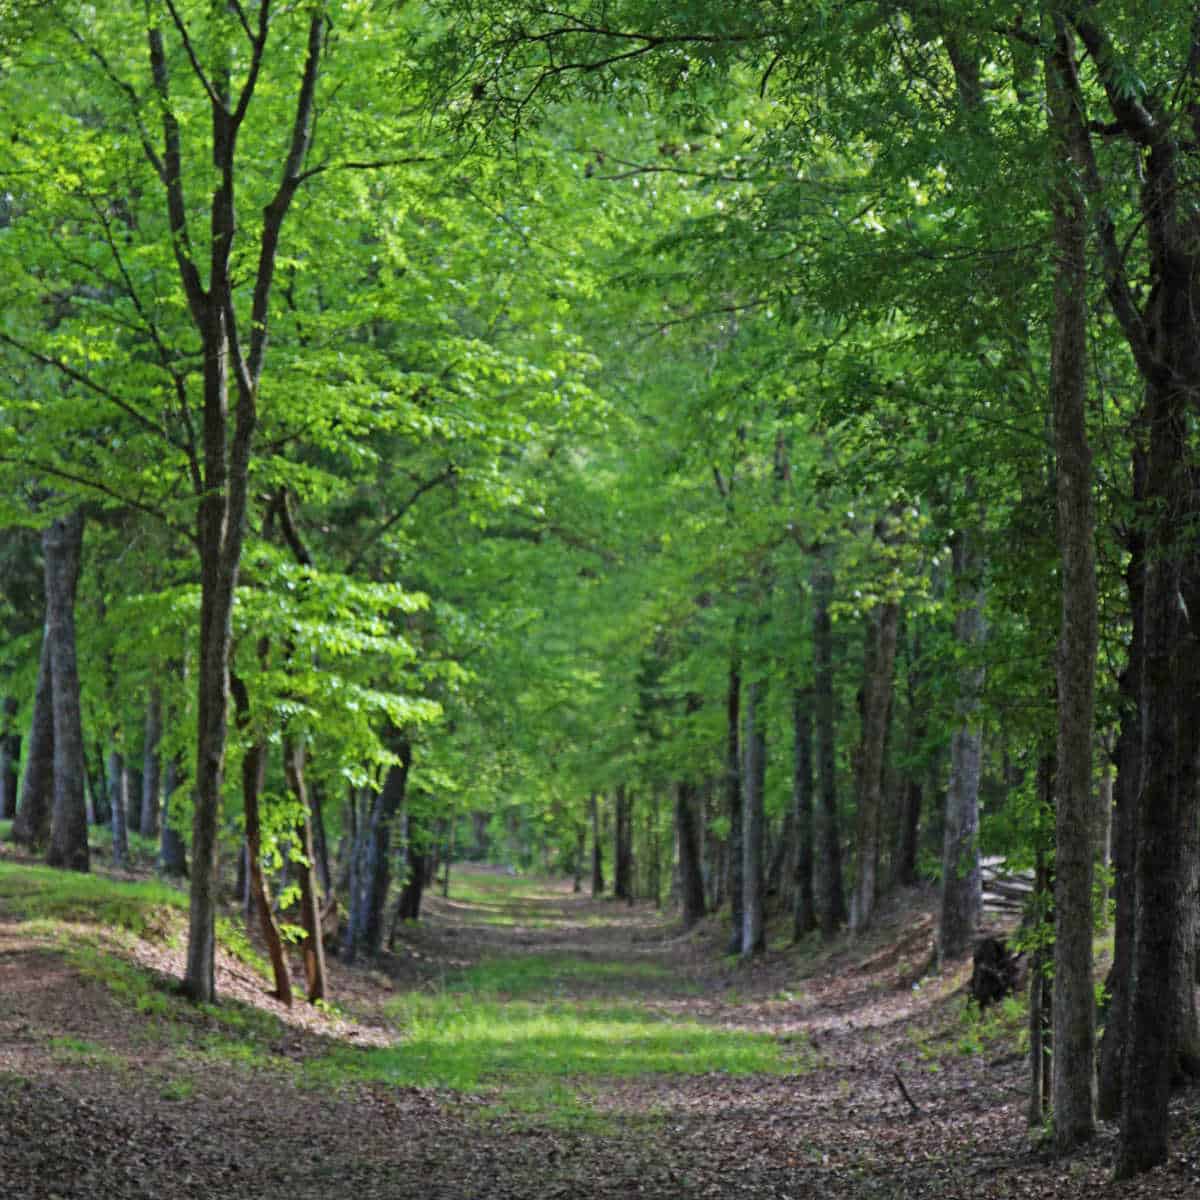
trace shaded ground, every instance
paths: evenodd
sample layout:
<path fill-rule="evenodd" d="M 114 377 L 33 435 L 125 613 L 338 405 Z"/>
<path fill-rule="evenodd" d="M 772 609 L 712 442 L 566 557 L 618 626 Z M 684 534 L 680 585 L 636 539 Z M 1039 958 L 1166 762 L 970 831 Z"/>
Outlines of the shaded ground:
<path fill-rule="evenodd" d="M 372 971 L 333 967 L 342 1019 L 301 1009 L 286 1023 L 252 971 L 228 959 L 221 964 L 221 1012 L 162 1011 L 142 993 L 114 994 L 112 977 L 101 983 L 62 932 L 41 932 L 0 913 L 0 1182 L 12 1197 L 352 1197 L 435 1198 L 667 1197 L 1200 1197 L 1200 1111 L 1193 1093 L 1176 1102 L 1175 1156 L 1167 1167 L 1127 1186 L 1109 1182 L 1113 1130 L 1081 1156 L 1055 1163 L 1038 1153 L 1024 1124 L 1024 1065 L 1010 1031 L 966 1021 L 959 994 L 964 971 L 922 981 L 933 929 L 925 896 L 907 895 L 869 938 L 806 954 L 778 947 L 749 967 L 720 957 L 721 931 L 714 926 L 687 937 L 654 911 L 572 896 L 565 888 L 532 882 L 515 897 L 489 892 L 487 873 L 458 875 L 466 899 L 432 899 L 423 925 L 404 930 L 397 951 Z M 405 989 L 435 989 L 449 974 L 487 957 L 536 955 L 613 964 L 603 972 L 550 980 L 554 996 L 620 998 L 677 1018 L 770 1033 L 795 1058 L 794 1074 L 761 1076 L 657 1075 L 609 1081 L 586 1089 L 601 1118 L 585 1131 L 562 1131 L 538 1116 L 498 1116 L 486 1099 L 442 1090 L 354 1083 L 330 1090 L 313 1085 L 301 1067 L 337 1044 L 381 1044 L 399 1036 L 382 1017 L 382 1003 Z M 180 970 L 180 948 L 118 939 L 114 950 L 169 978 Z"/>

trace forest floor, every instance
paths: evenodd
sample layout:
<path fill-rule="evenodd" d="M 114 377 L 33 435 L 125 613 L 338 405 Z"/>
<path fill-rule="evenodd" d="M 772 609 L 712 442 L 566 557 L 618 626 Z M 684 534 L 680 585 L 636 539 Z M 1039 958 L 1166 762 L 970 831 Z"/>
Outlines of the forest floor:
<path fill-rule="evenodd" d="M 725 931 L 713 920 L 689 934 L 654 908 L 572 895 L 569 884 L 456 867 L 448 898 L 430 896 L 422 923 L 402 929 L 394 952 L 369 970 L 330 963 L 336 1009 L 281 1009 L 252 962 L 221 953 L 218 1007 L 196 1010 L 173 993 L 182 962 L 181 910 L 141 898 L 137 919 L 109 915 L 108 900 L 36 905 L 28 897 L 51 884 L 0 849 L 0 1187 L 12 1198 L 224 1197 L 479 1200 L 610 1197 L 857 1198 L 1200 1197 L 1200 1103 L 1195 1093 L 1180 1094 L 1173 1109 L 1173 1156 L 1168 1165 L 1129 1184 L 1112 1183 L 1113 1128 L 1075 1157 L 1054 1161 L 1027 1128 L 1021 1005 L 1010 1001 L 981 1018 L 964 1000 L 967 966 L 927 976 L 933 930 L 931 894 L 913 891 L 893 900 L 871 934 L 824 946 L 775 944 L 749 965 L 721 955 Z"/>

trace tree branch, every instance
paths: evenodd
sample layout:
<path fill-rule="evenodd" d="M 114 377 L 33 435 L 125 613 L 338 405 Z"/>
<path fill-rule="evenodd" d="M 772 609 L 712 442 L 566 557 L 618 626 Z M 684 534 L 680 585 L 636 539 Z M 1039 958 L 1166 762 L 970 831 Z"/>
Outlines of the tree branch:
<path fill-rule="evenodd" d="M 168 216 L 174 254 L 193 321 L 203 334 L 205 327 L 208 301 L 194 259 L 188 231 L 186 204 L 182 181 L 181 142 L 179 124 L 170 105 L 169 76 L 161 32 L 156 26 L 147 29 L 152 76 L 161 107 L 164 138 L 163 169 L 162 178 L 167 197 Z"/>
<path fill-rule="evenodd" d="M 208 78 L 196 54 L 186 26 L 179 13 L 173 0 L 165 0 L 165 4 L 180 35 L 184 48 L 196 77 L 204 89 L 214 107 L 224 110 L 224 103 Z"/>

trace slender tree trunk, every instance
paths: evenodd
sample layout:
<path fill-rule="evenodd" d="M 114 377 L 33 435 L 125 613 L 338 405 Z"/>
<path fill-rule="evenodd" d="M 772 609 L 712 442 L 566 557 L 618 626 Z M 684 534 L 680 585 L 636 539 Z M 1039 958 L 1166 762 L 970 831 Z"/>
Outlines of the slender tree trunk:
<path fill-rule="evenodd" d="M 794 864 L 793 940 L 798 941 L 817 927 L 817 914 L 814 891 L 814 847 L 812 729 L 812 688 L 793 689 L 792 704 L 793 738 L 794 742 L 793 803 L 796 850 Z"/>
<path fill-rule="evenodd" d="M 744 868 L 742 755 L 740 729 L 740 715 L 742 687 L 740 657 L 735 646 L 729 669 L 726 703 L 727 737 L 726 752 L 726 796 L 729 825 L 727 860 L 727 888 L 730 899 L 731 925 L 730 953 L 741 953 L 744 933 Z M 735 638 L 740 637 L 740 627 L 735 633 Z"/>
<path fill-rule="evenodd" d="M 882 838 L 884 757 L 892 695 L 894 667 L 900 612 L 899 603 L 889 602 L 876 606 L 868 621 L 862 705 L 862 736 L 858 759 L 858 799 L 855 885 L 851 909 L 851 925 L 856 931 L 866 929 L 871 922 L 879 894 L 879 870 Z"/>
<path fill-rule="evenodd" d="M 313 1004 L 328 997 L 328 984 L 322 936 L 320 904 L 314 866 L 316 857 L 308 789 L 305 777 L 305 753 L 303 743 L 291 738 L 284 738 L 284 765 L 288 786 L 301 811 L 295 830 L 301 854 L 297 864 L 297 874 L 301 896 L 301 923 L 305 933 L 302 948 L 308 1001 Z"/>
<path fill-rule="evenodd" d="M 428 856 L 423 847 L 423 832 L 409 814 L 406 842 L 407 873 L 398 898 L 393 925 L 393 940 L 396 926 L 403 921 L 418 921 L 427 877 Z"/>
<path fill-rule="evenodd" d="M 1046 976 L 1047 958 L 1044 939 L 1038 936 L 1030 964 L 1029 987 L 1029 1049 L 1030 1083 L 1028 1123 L 1035 1128 L 1043 1123 L 1050 1104 L 1052 1065 L 1052 1024 L 1050 1008 L 1051 983 Z M 1036 850 L 1034 891 L 1024 920 L 1036 928 L 1052 923 L 1054 901 L 1052 884 L 1044 847 L 1039 843 Z M 1036 783 L 1039 806 L 1046 815 L 1055 810 L 1056 762 L 1053 754 L 1047 751 L 1039 758 Z"/>
<path fill-rule="evenodd" d="M 187 852 L 184 840 L 175 827 L 171 819 L 170 806 L 171 799 L 178 788 L 182 771 L 180 763 L 175 755 L 166 761 L 163 778 L 163 809 L 160 829 L 159 870 L 168 877 L 185 878 L 188 874 Z"/>
<path fill-rule="evenodd" d="M 818 870 L 815 875 L 819 922 L 824 938 L 831 939 L 845 919 L 846 911 L 841 864 L 841 844 L 837 800 L 832 627 L 830 614 L 834 587 L 832 548 L 825 545 L 818 550 L 814 566 L 813 589 L 814 713 L 816 734 L 819 804 L 817 808 L 816 839 Z"/>
<path fill-rule="evenodd" d="M 764 695 L 767 685 L 759 678 L 746 683 L 743 709 L 742 832 L 743 860 L 742 882 L 743 898 L 743 921 L 740 951 L 743 956 L 759 955 L 766 947 L 764 858 L 765 826 L 764 790 L 766 749 Z"/>
<path fill-rule="evenodd" d="M 129 780 L 128 769 L 122 754 L 115 748 L 110 751 L 108 758 L 108 793 L 110 800 L 113 866 L 119 868 L 126 868 L 128 861 L 127 817 L 129 802 Z"/>
<path fill-rule="evenodd" d="M 5 695 L 0 703 L 0 820 L 12 820 L 16 814 L 19 786 L 19 767 L 21 739 L 15 728 L 15 720 L 18 709 L 18 703 L 15 697 Z"/>
<path fill-rule="evenodd" d="M 156 686 L 151 686 L 147 702 L 144 737 L 140 829 L 142 836 L 149 838 L 159 838 L 162 801 L 160 742 L 163 730 L 163 706 L 161 689 Z"/>
<path fill-rule="evenodd" d="M 676 784 L 675 807 L 675 818 L 678 850 L 683 922 L 685 928 L 690 928 L 706 915 L 704 884 L 700 860 L 700 842 L 696 809 L 696 790 L 692 784 L 682 781 Z"/>
<path fill-rule="evenodd" d="M 52 702 L 54 729 L 54 800 L 46 859 L 49 865 L 87 872 L 90 866 L 84 787 L 85 775 L 79 680 L 77 665 L 74 610 L 83 541 L 84 518 L 80 509 L 68 516 L 53 520 L 43 533 L 47 606 L 47 636 L 51 646 Z"/>
<path fill-rule="evenodd" d="M 587 825 L 582 821 L 578 821 L 576 825 L 576 841 L 573 859 L 573 894 L 581 894 L 583 889 L 583 874 L 587 848 Z"/>
<path fill-rule="evenodd" d="M 928 711 L 920 697 L 920 683 L 921 641 L 919 633 L 915 632 L 906 640 L 908 648 L 906 746 L 908 765 L 902 788 L 895 870 L 894 875 L 897 884 L 908 887 L 916 884 L 920 825 L 924 795 L 923 780 L 926 770 L 923 749 L 928 731 Z"/>
<path fill-rule="evenodd" d="M 983 680 L 983 669 L 969 659 L 960 672 L 960 694 L 956 715 L 958 726 L 952 736 L 950 776 L 946 799 L 942 869 L 942 892 L 937 954 L 942 962 L 962 957 L 971 946 L 981 914 L 982 898 L 978 845 L 978 801 L 982 756 L 982 732 L 975 723 Z M 965 530 L 960 530 L 953 544 L 954 575 L 957 582 L 960 607 L 955 620 L 955 639 L 968 656 L 976 653 L 984 637 L 983 588 L 978 576 L 982 567 Z"/>
<path fill-rule="evenodd" d="M 603 842 L 600 819 L 599 796 L 593 792 L 590 798 L 590 811 L 592 842 L 591 875 L 591 895 L 593 900 L 603 894 L 605 885 L 603 867 Z"/>
<path fill-rule="evenodd" d="M 328 838 L 323 808 L 323 790 L 319 783 L 312 783 L 308 789 L 311 812 L 312 833 L 314 841 L 315 863 L 322 892 L 327 897 L 332 897 L 334 890 L 328 847 Z"/>
<path fill-rule="evenodd" d="M 45 846 L 49 838 L 51 813 L 53 808 L 54 756 L 53 690 L 50 637 L 47 629 L 43 637 L 28 746 L 19 804 L 12 832 L 14 841 L 31 849 L 39 849 Z"/>
<path fill-rule="evenodd" d="M 614 840 L 614 897 L 633 903 L 633 868 L 632 823 L 633 795 L 623 783 L 616 787 L 614 802 L 615 819 Z"/>

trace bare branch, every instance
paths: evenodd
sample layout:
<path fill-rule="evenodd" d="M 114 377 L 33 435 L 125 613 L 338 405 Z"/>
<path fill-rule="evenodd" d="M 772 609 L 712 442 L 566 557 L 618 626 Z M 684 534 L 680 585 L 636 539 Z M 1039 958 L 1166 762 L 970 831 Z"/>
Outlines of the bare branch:
<path fill-rule="evenodd" d="M 179 13 L 174 0 L 165 0 L 166 6 L 181 38 L 184 48 L 196 77 L 204 89 L 214 107 L 224 110 L 224 103 L 208 78 L 196 54 L 187 28 Z"/>
<path fill-rule="evenodd" d="M 317 13 L 310 19 L 307 53 L 293 122 L 289 149 L 278 188 L 264 212 L 264 222 L 251 311 L 250 347 L 246 363 L 246 382 L 256 390 L 261 373 L 267 338 L 270 293 L 276 265 L 278 245 L 282 225 L 302 176 L 305 161 L 311 144 L 317 82 L 324 43 L 325 18 Z"/>
<path fill-rule="evenodd" d="M 344 570 L 344 574 L 352 574 L 362 561 L 369 549 L 403 518 L 425 493 L 444 483 L 448 483 L 457 477 L 457 468 L 451 462 L 442 471 L 419 484 L 404 503 L 387 519 L 366 536 L 352 555 Z"/>
<path fill-rule="evenodd" d="M 162 178 L 167 197 L 168 215 L 174 253 L 193 321 L 203 332 L 207 315 L 207 299 L 198 270 L 195 265 L 188 229 L 185 197 L 183 192 L 180 126 L 170 105 L 169 76 L 161 32 L 156 26 L 147 30 L 152 75 L 162 114 L 164 141 L 163 168 Z"/>

